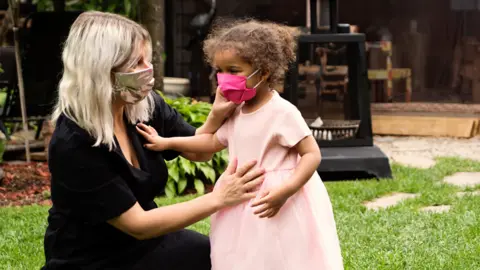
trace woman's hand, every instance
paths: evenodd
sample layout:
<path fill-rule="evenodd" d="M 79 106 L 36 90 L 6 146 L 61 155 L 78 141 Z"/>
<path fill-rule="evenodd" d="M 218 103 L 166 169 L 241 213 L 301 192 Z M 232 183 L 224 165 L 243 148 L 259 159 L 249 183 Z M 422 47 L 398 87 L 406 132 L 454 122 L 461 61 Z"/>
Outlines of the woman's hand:
<path fill-rule="evenodd" d="M 144 145 L 144 147 L 150 150 L 159 151 L 163 151 L 169 149 L 169 145 L 168 140 L 167 138 L 164 138 L 158 135 L 157 131 L 152 127 L 144 124 L 143 123 L 139 123 L 136 127 L 137 131 L 150 143 Z"/>
<path fill-rule="evenodd" d="M 266 191 L 262 193 L 262 194 L 256 201 L 252 203 L 251 207 L 259 207 L 254 212 L 254 214 L 259 215 L 260 218 L 271 218 L 275 216 L 291 195 L 285 188 L 277 188 L 270 191 Z"/>
<path fill-rule="evenodd" d="M 237 169 L 237 160 L 235 159 L 229 163 L 228 167 L 220 177 L 213 192 L 218 201 L 220 208 L 236 205 L 240 203 L 256 197 L 256 192 L 252 191 L 263 182 L 265 170 L 259 169 L 251 170 L 256 165 L 257 161 L 252 161 Z"/>
<path fill-rule="evenodd" d="M 220 89 L 220 87 L 217 87 L 215 98 L 214 103 L 213 101 L 212 112 L 213 116 L 216 118 L 222 119 L 222 121 L 230 116 L 234 111 L 238 105 L 232 102 L 227 100 Z"/>
<path fill-rule="evenodd" d="M 119 216 L 108 221 L 108 223 L 120 230 L 140 240 L 149 239 L 163 235 L 167 233 L 179 230 L 206 218 L 222 208 L 235 205 L 255 197 L 255 192 L 249 192 L 262 183 L 263 179 L 264 170 L 260 169 L 251 169 L 255 166 L 256 162 L 252 161 L 237 169 L 237 161 L 233 160 L 218 181 L 213 192 L 189 201 L 166 206 L 159 207 L 152 210 L 146 211 L 137 203 Z"/>
<path fill-rule="evenodd" d="M 219 87 L 216 89 L 216 94 L 212 109 L 205 122 L 201 127 L 196 130 L 196 135 L 201 134 L 214 134 L 220 127 L 224 123 L 226 118 L 230 117 L 235 110 L 238 105 L 232 102 L 227 100 L 223 95 Z M 214 155 L 212 154 L 210 157 Z"/>

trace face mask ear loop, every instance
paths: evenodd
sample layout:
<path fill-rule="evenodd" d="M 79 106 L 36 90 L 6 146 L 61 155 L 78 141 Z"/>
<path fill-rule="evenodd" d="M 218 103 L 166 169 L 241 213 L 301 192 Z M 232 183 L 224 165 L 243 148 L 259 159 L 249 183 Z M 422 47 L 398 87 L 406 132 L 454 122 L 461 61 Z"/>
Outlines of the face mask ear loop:
<path fill-rule="evenodd" d="M 252 74 L 247 77 L 247 81 L 249 79 L 260 71 L 260 69 L 256 69 L 258 70 L 255 70 Z M 263 78 L 261 81 L 256 84 L 253 88 L 254 89 L 255 89 L 263 82 Z"/>
<path fill-rule="evenodd" d="M 125 75 L 129 76 L 145 72 L 151 70 L 153 70 L 153 66 L 151 66 L 147 67 L 147 68 L 136 71 L 130 72 L 112 72 L 115 74 L 122 75 L 126 76 Z"/>
<path fill-rule="evenodd" d="M 254 89 L 255 89 L 262 83 L 263 83 L 264 80 L 263 79 L 257 83 L 253 88 Z"/>
<path fill-rule="evenodd" d="M 260 69 L 257 69 L 257 70 L 252 73 L 252 74 L 247 77 L 247 81 L 249 79 L 260 71 Z"/>

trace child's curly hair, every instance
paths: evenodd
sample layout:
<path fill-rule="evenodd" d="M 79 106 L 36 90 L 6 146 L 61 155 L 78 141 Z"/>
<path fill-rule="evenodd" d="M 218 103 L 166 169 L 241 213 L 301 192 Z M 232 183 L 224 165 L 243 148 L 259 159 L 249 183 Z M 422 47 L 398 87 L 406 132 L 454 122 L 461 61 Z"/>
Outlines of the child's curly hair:
<path fill-rule="evenodd" d="M 294 62 L 296 58 L 296 50 L 297 44 L 296 39 L 300 32 L 295 28 L 270 22 L 262 22 L 251 19 L 246 20 L 226 21 L 217 21 L 214 26 L 212 31 L 204 42 L 203 49 L 208 63 L 212 64 L 215 53 L 220 51 L 233 49 L 237 54 L 247 62 L 256 68 L 260 69 L 263 74 L 269 72 L 270 75 L 267 81 L 270 85 L 277 84 L 281 82 L 290 63 Z"/>

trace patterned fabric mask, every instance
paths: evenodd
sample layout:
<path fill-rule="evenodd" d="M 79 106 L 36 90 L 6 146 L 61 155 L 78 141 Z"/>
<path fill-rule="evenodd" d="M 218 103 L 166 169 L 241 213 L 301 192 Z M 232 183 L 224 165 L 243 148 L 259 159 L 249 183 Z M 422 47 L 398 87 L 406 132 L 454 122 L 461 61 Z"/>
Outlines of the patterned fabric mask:
<path fill-rule="evenodd" d="M 120 97 L 128 104 L 134 104 L 139 102 L 146 98 L 152 89 L 154 85 L 153 68 L 149 67 L 138 71 L 125 73 L 121 72 L 114 72 L 115 81 L 113 86 L 114 92 L 119 93 Z"/>

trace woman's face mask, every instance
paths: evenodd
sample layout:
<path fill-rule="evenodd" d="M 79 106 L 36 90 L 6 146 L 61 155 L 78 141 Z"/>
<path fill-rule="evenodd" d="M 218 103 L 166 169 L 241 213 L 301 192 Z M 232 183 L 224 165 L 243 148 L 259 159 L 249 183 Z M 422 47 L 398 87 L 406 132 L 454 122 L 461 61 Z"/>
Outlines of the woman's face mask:
<path fill-rule="evenodd" d="M 259 82 L 252 88 L 248 88 L 246 84 L 248 79 L 249 79 L 257 73 L 259 72 L 258 68 L 257 70 L 247 77 L 225 73 L 218 73 L 217 78 L 218 84 L 222 92 L 226 99 L 235 103 L 240 104 L 245 101 L 252 99 L 256 94 L 256 89 L 263 81 L 263 79 Z"/>
<path fill-rule="evenodd" d="M 132 72 L 125 73 L 121 72 L 114 72 L 114 85 L 113 83 L 114 92 L 118 93 L 122 100 L 129 104 L 134 104 L 139 102 L 146 98 L 152 89 L 154 85 L 153 69 L 151 66 L 145 69 Z"/>

